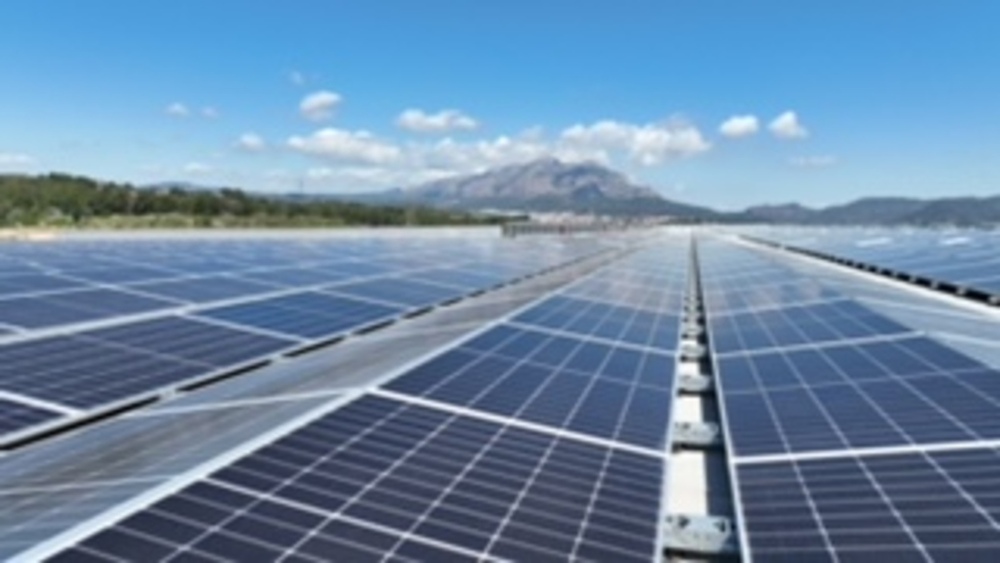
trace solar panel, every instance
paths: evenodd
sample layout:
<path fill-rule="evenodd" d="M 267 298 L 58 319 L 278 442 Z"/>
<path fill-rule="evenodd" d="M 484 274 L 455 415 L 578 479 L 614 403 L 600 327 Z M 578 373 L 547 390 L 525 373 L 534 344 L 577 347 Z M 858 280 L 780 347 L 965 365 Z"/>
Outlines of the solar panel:
<path fill-rule="evenodd" d="M 735 453 L 741 456 L 763 454 L 999 438 L 1000 422 L 995 415 L 1000 405 L 1000 373 L 929 339 L 918 337 L 874 343 L 833 346 L 723 358 L 717 362 L 724 392 L 724 401 Z"/>
<path fill-rule="evenodd" d="M 824 342 L 898 335 L 913 332 L 910 328 L 902 325 L 854 301 L 842 300 L 833 302 L 742 312 L 725 315 L 713 314 L 710 319 L 713 347 L 720 354 L 741 351 L 784 347 L 805 344 L 813 345 Z"/>
<path fill-rule="evenodd" d="M 0 397 L 0 436 L 8 435 L 56 419 L 63 415 L 54 411 Z"/>
<path fill-rule="evenodd" d="M 24 297 L 4 299 L 0 300 L 0 322 L 10 325 L 28 329 L 44 328 L 54 326 L 91 321 L 111 316 L 94 310 L 77 308 L 70 305 L 51 301 L 44 297 Z"/>
<path fill-rule="evenodd" d="M 677 340 L 679 327 L 679 316 L 655 313 L 650 311 L 557 295 L 549 298 L 516 316 L 512 321 L 520 323 L 619 341 L 662 349 L 675 348 Z"/>
<path fill-rule="evenodd" d="M 437 284 L 470 290 L 489 288 L 503 280 L 504 276 L 481 271 L 470 271 L 454 268 L 441 268 L 422 271 L 411 274 L 413 278 L 423 280 Z"/>
<path fill-rule="evenodd" d="M 280 285 L 288 287 L 303 287 L 323 285 L 350 278 L 351 274 L 314 268 L 285 268 L 265 271 L 245 273 L 241 275 L 248 280 Z"/>
<path fill-rule="evenodd" d="M 616 346 L 527 330 L 500 327 L 484 334 L 461 347 L 438 356 L 386 385 L 388 390 L 417 396 L 585 434 L 651 448 L 663 448 L 666 437 L 673 382 L 674 359 L 670 356 L 648 350 Z"/>
<path fill-rule="evenodd" d="M 120 264 L 112 264 L 105 268 L 93 269 L 68 269 L 62 273 L 68 276 L 93 282 L 119 284 L 177 277 L 178 273 L 146 266 L 131 266 Z"/>
<path fill-rule="evenodd" d="M 337 293 L 403 305 L 409 307 L 416 307 L 435 304 L 451 299 L 462 296 L 464 292 L 454 288 L 402 277 L 387 277 L 333 286 L 329 290 Z"/>
<path fill-rule="evenodd" d="M 75 337 L 57 336 L 13 343 L 0 347 L 0 389 L 14 392 L 78 408 L 88 408 L 111 403 L 193 377 L 206 371 L 204 365 L 168 358 L 152 353 Z"/>
<path fill-rule="evenodd" d="M 229 322 L 285 334 L 309 338 L 326 337 L 359 328 L 371 323 L 391 318 L 402 312 L 402 308 L 315 292 L 302 292 L 240 304 L 200 310 L 198 316 L 223 320 Z"/>
<path fill-rule="evenodd" d="M 0 276 L 0 295 L 10 295 L 48 291 L 56 291 L 77 288 L 83 285 L 79 282 L 52 275 L 21 273 L 23 274 Z"/>
<path fill-rule="evenodd" d="M 233 329 L 187 318 L 175 317 L 167 317 L 148 321 L 132 323 L 78 333 L 79 337 L 167 356 L 216 367 L 233 366 L 251 360 L 267 356 L 295 345 L 296 341 Z"/>
<path fill-rule="evenodd" d="M 394 401 L 367 396 L 247 456 L 78 544 L 53 560 L 93 557 L 158 559 L 178 555 L 235 560 L 410 560 L 476 560 L 486 557 L 538 561 L 577 559 L 649 562 L 653 557 L 664 461 L 656 456 L 645 456 Z"/>
<path fill-rule="evenodd" d="M 854 561 L 993 561 L 1000 550 L 1000 528 L 996 515 L 1000 505 L 996 491 L 996 475 L 1000 474 L 1000 453 L 993 447 L 869 456 L 845 456 L 836 458 L 738 465 L 738 481 L 750 553 L 745 556 L 757 561 L 819 562 Z"/>
<path fill-rule="evenodd" d="M 171 281 L 150 283 L 132 286 L 137 290 L 150 294 L 196 303 L 201 303 L 240 298 L 275 291 L 275 286 L 229 276 L 209 276 L 203 277 Z"/>

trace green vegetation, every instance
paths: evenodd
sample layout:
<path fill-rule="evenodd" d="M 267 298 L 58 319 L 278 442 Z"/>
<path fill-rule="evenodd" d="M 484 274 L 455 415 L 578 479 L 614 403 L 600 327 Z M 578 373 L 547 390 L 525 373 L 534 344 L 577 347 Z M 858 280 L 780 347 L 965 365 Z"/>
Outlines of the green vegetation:
<path fill-rule="evenodd" d="M 214 227 L 225 228 L 458 225 L 496 224 L 500 219 L 479 217 L 466 213 L 418 207 L 375 206 L 327 200 L 302 202 L 252 195 L 238 189 L 200 190 L 138 188 L 132 185 L 100 182 L 88 178 L 54 173 L 40 176 L 0 176 L 0 227 L 131 228 L 157 228 Z"/>

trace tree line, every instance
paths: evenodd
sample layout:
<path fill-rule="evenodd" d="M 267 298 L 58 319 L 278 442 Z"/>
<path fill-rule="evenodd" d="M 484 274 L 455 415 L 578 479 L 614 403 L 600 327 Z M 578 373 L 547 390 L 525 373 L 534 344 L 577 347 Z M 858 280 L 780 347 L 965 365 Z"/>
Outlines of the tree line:
<path fill-rule="evenodd" d="M 250 194 L 240 189 L 197 190 L 178 187 L 160 188 L 141 188 L 125 183 L 101 182 L 90 178 L 58 173 L 35 176 L 9 175 L 0 176 L 0 226 L 9 227 L 26 226 L 100 228 L 131 227 L 318 227 L 351 226 L 460 225 L 495 224 L 501 219 L 424 207 L 377 206 L 330 200 L 296 201 Z"/>

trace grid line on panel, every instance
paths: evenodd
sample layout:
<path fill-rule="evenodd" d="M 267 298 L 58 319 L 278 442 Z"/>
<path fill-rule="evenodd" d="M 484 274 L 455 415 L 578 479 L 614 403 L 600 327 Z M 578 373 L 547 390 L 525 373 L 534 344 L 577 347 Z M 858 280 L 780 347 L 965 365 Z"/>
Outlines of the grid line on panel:
<path fill-rule="evenodd" d="M 994 416 L 1000 404 L 1000 379 L 997 372 L 923 336 L 897 341 L 823 348 L 811 351 L 778 352 L 767 355 L 719 358 L 720 377 L 725 381 L 723 402 L 732 419 L 735 454 L 741 457 L 762 454 L 843 448 L 879 447 L 915 443 L 927 443 L 994 439 L 1000 436 L 1000 422 Z M 762 399 L 775 400 L 784 412 L 765 416 L 760 411 Z M 772 437 L 778 434 L 794 437 L 796 443 L 781 445 Z M 835 422 L 833 426 L 821 420 L 821 405 Z M 837 440 L 836 431 L 840 430 L 848 442 Z"/>
<path fill-rule="evenodd" d="M 320 547 L 327 556 L 348 549 L 336 540 L 357 541 L 370 549 L 351 552 L 377 561 L 387 556 L 409 557 L 429 548 L 424 540 L 458 546 L 466 552 L 508 559 L 559 560 L 574 552 L 589 560 L 646 561 L 652 558 L 663 466 L 660 461 L 517 429 L 369 397 L 348 405 L 213 474 L 209 477 L 89 538 L 67 554 L 86 550 L 112 556 L 134 547 L 113 542 L 124 531 L 159 529 L 153 536 L 159 543 L 168 531 L 153 525 L 166 516 L 187 515 L 202 525 L 173 539 L 169 553 L 188 552 L 230 557 L 241 550 L 265 549 L 234 537 L 260 522 L 247 522 L 280 512 L 292 528 L 273 540 L 285 547 L 284 555 L 315 555 Z M 391 536 L 343 532 L 348 519 L 394 531 Z M 206 501 L 235 507 L 221 512 L 205 505 Z M 422 547 L 407 543 L 416 536 L 425 542 Z"/>
<path fill-rule="evenodd" d="M 661 448 L 669 418 L 669 396 L 672 385 L 673 360 L 670 356 L 638 352 L 501 325 L 457 348 L 428 361 L 385 385 L 386 390 L 454 404 L 545 425 L 655 449 Z M 496 354 L 507 347 L 512 352 Z M 578 367 L 579 371 L 565 369 L 572 366 Z"/>
<path fill-rule="evenodd" d="M 959 561 L 991 561 L 1000 546 L 1000 526 L 997 521 L 998 500 L 995 492 L 1000 456 L 995 448 L 981 448 L 958 451 L 923 452 L 744 465 L 738 465 L 751 557 L 767 561 L 813 561 L 856 560 L 869 553 L 876 558 L 892 560 Z M 813 497 L 822 528 L 809 528 L 796 520 L 796 505 L 803 495 Z"/>

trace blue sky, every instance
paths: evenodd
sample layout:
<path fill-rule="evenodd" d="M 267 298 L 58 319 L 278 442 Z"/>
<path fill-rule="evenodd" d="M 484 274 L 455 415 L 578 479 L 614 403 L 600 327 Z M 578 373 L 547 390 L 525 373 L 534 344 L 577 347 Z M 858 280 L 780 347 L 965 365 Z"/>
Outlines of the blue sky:
<path fill-rule="evenodd" d="M 865 195 L 933 196 L 1000 193 L 1000 3 L 990 0 L 910 1 L 554 0 L 405 0 L 352 2 L 312 0 L 11 0 L 4 2 L 0 46 L 0 171 L 42 172 L 56 170 L 137 182 L 180 180 L 261 190 L 356 191 L 406 184 L 546 156 L 604 161 L 675 199 L 727 208 L 766 202 L 834 203 Z"/>

